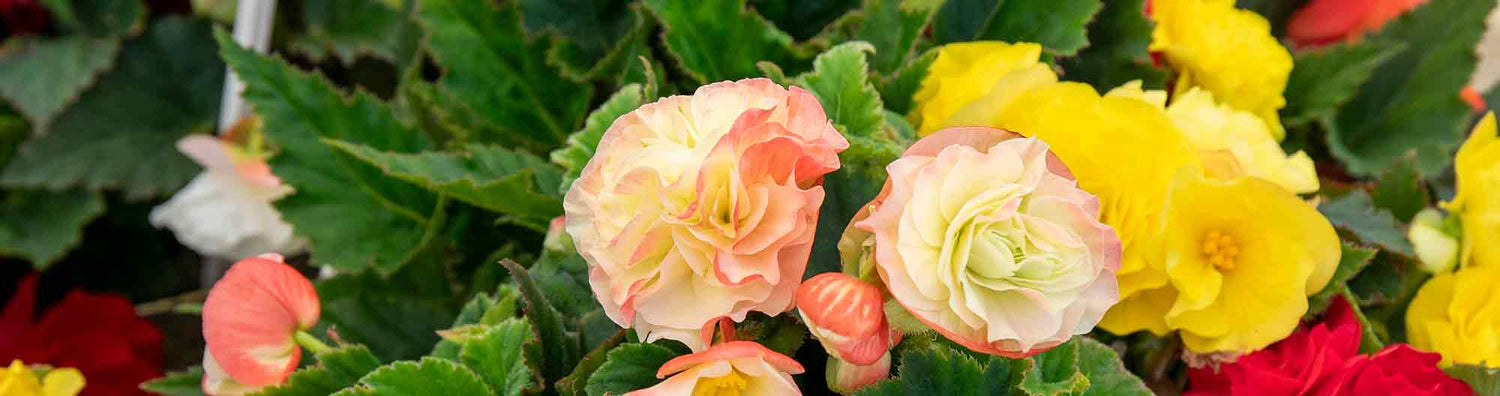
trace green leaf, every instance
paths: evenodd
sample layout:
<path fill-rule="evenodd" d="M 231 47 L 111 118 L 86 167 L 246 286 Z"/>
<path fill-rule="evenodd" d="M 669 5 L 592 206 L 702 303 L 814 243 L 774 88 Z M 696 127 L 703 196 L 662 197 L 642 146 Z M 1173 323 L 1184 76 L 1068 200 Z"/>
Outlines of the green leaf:
<path fill-rule="evenodd" d="M 574 365 L 579 354 L 576 340 L 569 338 L 563 325 L 563 319 L 531 277 L 528 271 L 513 261 L 508 259 L 500 261 L 510 273 L 517 286 L 521 300 L 524 304 L 526 317 L 536 332 L 537 343 L 527 351 L 527 362 L 537 365 L 545 384 L 551 384 L 567 375 Z"/>
<path fill-rule="evenodd" d="M 80 186 L 90 190 L 121 189 L 128 199 L 141 200 L 175 192 L 199 171 L 200 167 L 176 150 L 175 141 L 193 132 L 212 132 L 222 85 L 222 66 L 216 54 L 208 23 L 177 17 L 161 18 L 144 36 L 125 43 L 118 65 L 106 74 L 71 107 L 51 122 L 46 136 L 25 143 L 0 176 L 0 183 L 7 187 L 61 190 Z"/>
<path fill-rule="evenodd" d="M 807 337 L 807 328 L 793 315 L 766 316 L 762 314 L 752 314 L 743 322 L 738 325 L 737 335 L 738 339 L 754 341 L 772 350 L 787 356 L 794 356 Z"/>
<path fill-rule="evenodd" d="M 564 75 L 578 82 L 597 78 L 616 83 L 630 70 L 639 66 L 637 60 L 639 56 L 649 56 L 649 36 L 654 27 L 654 21 L 646 17 L 640 6 L 627 2 L 607 0 L 523 0 L 521 4 L 522 16 L 526 29 L 533 34 L 548 32 L 553 35 L 552 44 L 546 54 L 546 62 L 559 68 Z"/>
<path fill-rule="evenodd" d="M 1362 307 L 1358 304 L 1355 296 L 1345 287 L 1340 287 L 1340 292 L 1349 303 L 1352 310 L 1361 329 L 1361 338 L 1360 342 L 1359 353 L 1366 354 L 1372 354 L 1377 352 L 1382 349 L 1384 345 L 1376 331 L 1375 327 L 1363 311 Z"/>
<path fill-rule="evenodd" d="M 1036 396 L 1069 395 L 1085 392 L 1090 386 L 1090 381 L 1079 369 L 1079 342 L 1075 340 L 1063 344 L 1031 357 L 1034 363 L 1024 374 L 1018 388 L 1029 395 Z"/>
<path fill-rule="evenodd" d="M 1128 371 L 1117 352 L 1103 343 L 1087 337 L 1075 336 L 1070 343 L 1078 343 L 1078 370 L 1088 379 L 1089 387 L 1082 395 L 1087 396 L 1149 396 L 1154 394 L 1145 384 L 1143 380 Z"/>
<path fill-rule="evenodd" d="M 975 358 L 940 343 L 931 343 L 925 348 L 907 350 L 901 354 L 896 377 L 884 380 L 855 392 L 855 396 L 918 395 L 947 395 L 970 394 L 1005 395 L 1010 393 L 1012 385 L 1009 381 L 991 381 L 1014 378 L 987 371 Z M 1003 368 L 1011 368 L 1008 361 Z"/>
<path fill-rule="evenodd" d="M 514 152 L 499 146 L 475 144 L 468 145 L 462 153 L 428 151 L 417 154 L 391 153 L 347 141 L 325 140 L 328 145 L 385 171 L 387 175 L 416 184 L 430 191 L 447 194 L 453 198 L 489 210 L 543 222 L 562 214 L 561 194 L 557 191 L 561 178 L 561 170 L 541 159 L 524 152 Z"/>
<path fill-rule="evenodd" d="M 579 363 L 570 374 L 557 382 L 556 387 L 560 394 L 568 396 L 578 396 L 587 395 L 586 388 L 589 380 L 606 361 L 608 353 L 623 343 L 627 337 L 627 331 L 621 328 L 582 358 Z"/>
<path fill-rule="evenodd" d="M 1421 269 L 1413 258 L 1392 253 L 1388 251 L 1381 251 L 1369 265 L 1348 283 L 1349 288 L 1359 297 L 1359 304 L 1369 306 L 1405 307 L 1407 299 L 1411 298 L 1429 275 Z M 1403 324 L 1404 320 L 1394 321 L 1393 325 Z"/>
<path fill-rule="evenodd" d="M 938 44 L 945 44 L 955 42 L 971 41 L 979 37 L 980 33 L 986 30 L 986 26 L 1004 1 L 998 0 L 946 0 L 943 4 L 933 22 L 932 31 L 932 36 Z"/>
<path fill-rule="evenodd" d="M 94 83 L 101 74 L 112 65 L 121 48 L 121 41 L 116 38 L 92 38 L 76 35 L 53 39 L 46 39 L 30 36 L 15 38 L 0 49 L 0 95 L 30 120 L 37 135 L 47 132 L 47 124 L 69 104 L 78 100 L 80 94 Z"/>
<path fill-rule="evenodd" d="M 884 74 L 892 73 L 915 55 L 918 41 L 941 6 L 942 2 L 933 0 L 864 0 L 859 10 L 847 14 L 834 24 L 840 39 L 847 37 L 851 40 L 858 40 L 867 42 L 874 46 L 871 62 L 875 70 Z"/>
<path fill-rule="evenodd" d="M 1327 307 L 1333 297 L 1344 292 L 1346 283 L 1353 278 L 1371 262 L 1378 250 L 1359 246 L 1348 243 L 1344 243 L 1341 248 L 1342 252 L 1340 260 L 1331 279 L 1323 289 L 1309 298 L 1307 313 L 1309 317 L 1321 314 Z M 1351 300 L 1351 303 L 1357 303 L 1357 300 Z"/>
<path fill-rule="evenodd" d="M 410 9 L 417 0 L 397 0 L 397 4 L 405 1 L 406 10 L 396 9 L 390 1 L 350 0 L 321 0 L 301 3 L 300 17 L 304 26 L 300 34 L 292 35 L 287 45 L 289 49 L 306 56 L 314 62 L 322 62 L 330 56 L 337 57 L 344 65 L 352 65 L 360 55 L 369 55 L 395 63 L 399 68 L 409 63 L 417 51 L 422 32 L 409 18 Z"/>
<path fill-rule="evenodd" d="M 385 280 L 374 274 L 342 275 L 321 281 L 317 285 L 322 304 L 322 322 L 327 325 L 344 340 L 367 345 L 383 361 L 412 359 L 428 354 L 439 340 L 436 331 L 445 328 L 456 320 L 456 302 L 451 301 L 446 290 L 427 290 L 432 287 L 412 283 L 419 282 L 447 282 L 441 266 L 423 271 L 416 271 L 426 266 L 412 265 Z"/>
<path fill-rule="evenodd" d="M 900 67 L 893 76 L 881 80 L 880 90 L 882 99 L 888 109 L 899 114 L 909 113 L 915 106 L 914 97 L 927 73 L 927 69 L 935 61 L 938 51 L 934 49 L 925 52 L 918 58 Z"/>
<path fill-rule="evenodd" d="M 1412 247 L 1406 239 L 1404 226 L 1393 217 L 1387 210 L 1375 207 L 1370 197 L 1364 190 L 1357 189 L 1345 195 L 1318 205 L 1318 210 L 1337 228 L 1354 234 L 1361 242 L 1378 245 L 1381 249 L 1409 256 L 1413 254 Z"/>
<path fill-rule="evenodd" d="M 1457 364 L 1445 369 L 1447 374 L 1468 384 L 1478 396 L 1500 396 L 1500 368 L 1494 368 L 1463 364 Z"/>
<path fill-rule="evenodd" d="M 314 265 L 330 265 L 342 271 L 358 272 L 371 268 L 386 276 L 404 266 L 406 255 L 423 241 L 429 213 L 436 207 L 433 195 L 413 185 L 384 175 L 382 171 L 323 144 L 325 139 L 356 141 L 375 149 L 403 153 L 418 153 L 429 145 L 421 133 L 398 122 L 385 104 L 362 90 L 346 97 L 320 76 L 297 70 L 283 61 L 249 52 L 233 42 L 227 34 L 217 32 L 226 60 L 247 85 L 244 96 L 264 119 L 267 138 L 281 151 L 268 162 L 277 175 L 297 192 L 275 203 L 285 220 L 311 242 L 309 247 Z"/>
<path fill-rule="evenodd" d="M 166 396 L 204 396 L 201 386 L 203 372 L 200 367 L 192 367 L 185 371 L 169 373 L 163 377 L 150 380 L 141 384 L 140 389 L 154 394 Z"/>
<path fill-rule="evenodd" d="M 1415 160 L 1407 159 L 1395 163 L 1382 174 L 1378 183 L 1371 192 L 1373 204 L 1377 207 L 1389 210 L 1395 218 L 1404 223 L 1409 222 L 1418 212 L 1427 207 L 1429 200 L 1428 192 L 1421 176 L 1417 171 Z"/>
<path fill-rule="evenodd" d="M 868 137 L 880 133 L 885 125 L 881 98 L 869 80 L 867 54 L 874 51 L 874 47 L 864 41 L 854 41 L 838 45 L 818 56 L 814 61 L 813 70 L 798 77 L 797 83 L 811 92 L 818 98 L 829 118 L 846 137 Z"/>
<path fill-rule="evenodd" d="M 792 37 L 746 7 L 745 0 L 706 1 L 686 0 L 646 0 L 645 4 L 665 27 L 662 37 L 667 49 L 694 84 L 704 84 L 712 81 L 740 79 L 759 75 L 754 63 L 760 61 L 769 61 L 788 68 L 802 60 L 801 50 L 793 47 Z"/>
<path fill-rule="evenodd" d="M 301 369 L 295 372 L 281 385 L 268 388 L 255 394 L 261 396 L 319 396 L 328 395 L 355 384 L 362 377 L 380 367 L 381 363 L 366 347 L 358 345 L 340 347 L 327 352 L 316 355 L 318 363 L 314 366 Z"/>
<path fill-rule="evenodd" d="M 1273 35 L 1277 37 L 1285 36 L 1286 23 L 1290 15 L 1311 0 L 1238 0 L 1234 3 L 1236 8 L 1250 10 L 1259 14 L 1267 19 L 1271 26 Z"/>
<path fill-rule="evenodd" d="M 58 192 L 27 190 L 12 190 L 0 195 L 0 256 L 20 257 L 31 262 L 34 269 L 43 271 L 82 241 L 84 227 L 106 210 L 103 197 L 98 193 L 75 190 Z"/>
<path fill-rule="evenodd" d="M 562 77 L 548 67 L 542 54 L 546 47 L 545 40 L 529 38 L 522 28 L 515 1 L 497 6 L 488 1 L 421 0 L 419 18 L 428 33 L 427 43 L 431 54 L 444 71 L 439 84 L 483 119 L 509 134 L 529 140 L 533 148 L 548 150 L 563 143 L 568 133 L 576 128 L 586 112 L 593 88 Z"/>
<path fill-rule="evenodd" d="M 523 345 L 532 339 L 531 327 L 521 319 L 511 318 L 492 326 L 477 338 L 469 341 L 462 346 L 461 358 L 463 363 L 480 375 L 497 395 L 517 396 L 532 383 L 539 378 L 525 363 Z"/>
<path fill-rule="evenodd" d="M 587 380 L 586 391 L 589 396 L 618 395 L 652 386 L 663 380 L 656 378 L 656 373 L 663 364 L 677 356 L 675 352 L 665 347 L 653 344 L 637 343 L 622 344 L 608 352 L 606 360 Z"/>
<path fill-rule="evenodd" d="M 780 29 L 786 31 L 796 40 L 806 40 L 811 39 L 822 31 L 828 25 L 848 13 L 860 4 L 860 0 L 749 0 L 750 6 Z"/>
<path fill-rule="evenodd" d="M 979 37 L 981 39 L 1011 42 L 1032 42 L 1040 44 L 1050 53 L 1057 56 L 1072 56 L 1089 44 L 1086 27 L 1101 7 L 1100 0 L 1007 0 L 1002 3 Z"/>
<path fill-rule="evenodd" d="M 109 37 L 125 35 L 138 28 L 147 12 L 146 6 L 139 0 L 44 0 L 43 4 L 47 6 L 61 26 L 69 30 L 81 32 L 96 37 Z"/>
<path fill-rule="evenodd" d="M 449 360 L 428 357 L 416 362 L 404 361 L 385 366 L 361 378 L 357 386 L 340 391 L 335 395 L 370 395 L 393 396 L 459 395 L 470 396 L 496 395 L 474 371 Z"/>
<path fill-rule="evenodd" d="M 516 305 L 517 293 L 513 288 L 503 287 L 498 290 L 497 296 L 492 297 L 486 293 L 479 293 L 467 303 L 463 307 L 449 328 L 450 330 L 472 325 L 494 325 L 505 319 L 516 317 Z M 430 356 L 445 358 L 458 361 L 461 345 L 453 341 L 445 339 L 438 342 Z"/>
<path fill-rule="evenodd" d="M 1436 175 L 1452 161 L 1450 154 L 1462 140 L 1471 110 L 1459 97 L 1458 93 L 1468 82 L 1476 61 L 1475 48 L 1484 30 L 1484 18 L 1495 5 L 1496 0 L 1432 0 L 1387 24 L 1379 33 L 1363 38 L 1371 42 L 1395 42 L 1407 45 L 1399 54 L 1375 69 L 1369 83 L 1362 86 L 1355 98 L 1341 108 L 1334 119 L 1324 124 L 1331 153 L 1344 162 L 1345 168 L 1354 175 L 1366 176 L 1377 175 L 1406 153 L 1417 152 L 1419 173 Z"/>
<path fill-rule="evenodd" d="M 1075 56 L 1060 59 L 1059 63 L 1067 80 L 1087 82 L 1100 91 L 1106 91 L 1133 80 L 1142 80 L 1145 89 L 1162 89 L 1165 85 L 1166 71 L 1154 65 L 1148 51 L 1154 25 L 1144 12 L 1144 0 L 1103 1 L 1103 6 L 1092 23 L 1088 25 L 1087 39 L 1090 44 Z"/>
<path fill-rule="evenodd" d="M 589 114 L 582 129 L 574 132 L 567 137 L 566 145 L 550 154 L 551 161 L 563 167 L 566 171 L 559 190 L 566 191 L 574 180 L 579 177 L 583 169 L 596 152 L 599 143 L 607 129 L 620 117 L 634 110 L 644 104 L 643 93 L 640 84 L 629 84 L 622 87 L 596 109 Z"/>
<path fill-rule="evenodd" d="M 1294 58 L 1294 67 L 1288 79 L 1288 84 L 1284 94 L 1287 104 L 1281 112 L 1283 122 L 1290 126 L 1299 125 L 1334 116 L 1339 108 L 1351 100 L 1362 86 L 1368 81 L 1375 69 L 1403 51 L 1407 45 L 1397 42 L 1386 42 L 1362 40 L 1354 43 L 1339 44 L 1296 54 Z"/>

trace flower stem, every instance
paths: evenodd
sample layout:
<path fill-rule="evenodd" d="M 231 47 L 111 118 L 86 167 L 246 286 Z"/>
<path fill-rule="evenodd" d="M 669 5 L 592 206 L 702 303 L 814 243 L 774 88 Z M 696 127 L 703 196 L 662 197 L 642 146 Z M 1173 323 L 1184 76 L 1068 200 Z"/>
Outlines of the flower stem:
<path fill-rule="evenodd" d="M 297 344 L 315 354 L 320 355 L 327 352 L 329 352 L 334 349 L 311 334 L 301 330 L 298 330 L 294 335 L 294 340 Z"/>

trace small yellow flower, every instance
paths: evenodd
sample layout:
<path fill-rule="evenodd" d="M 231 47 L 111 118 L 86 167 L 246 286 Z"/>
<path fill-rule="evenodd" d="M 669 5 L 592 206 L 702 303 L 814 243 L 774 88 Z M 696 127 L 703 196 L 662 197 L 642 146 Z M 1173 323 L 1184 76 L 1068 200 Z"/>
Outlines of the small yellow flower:
<path fill-rule="evenodd" d="M 1463 364 L 1485 364 L 1491 367 L 1500 366 L 1500 299 L 1495 298 L 1500 292 L 1500 265 L 1488 265 L 1476 267 L 1466 267 L 1454 272 L 1438 274 L 1424 284 L 1410 304 L 1405 318 L 1409 344 L 1418 349 L 1439 353 L 1443 356 L 1442 365 Z"/>
<path fill-rule="evenodd" d="M 13 360 L 7 369 L 0 371 L 0 395 L 9 396 L 75 396 L 82 390 L 85 384 L 84 378 L 78 370 L 71 368 L 57 368 L 48 370 L 39 379 L 37 373 L 19 360 Z"/>
<path fill-rule="evenodd" d="M 1253 12 L 1234 8 L 1234 0 L 1157 0 L 1152 3 L 1152 16 L 1157 22 L 1150 47 L 1151 51 L 1164 53 L 1168 64 L 1179 74 L 1175 94 L 1181 94 L 1193 87 L 1201 87 L 1213 93 L 1214 97 L 1238 109 L 1250 112 L 1261 118 L 1276 140 L 1281 140 L 1285 134 L 1276 112 L 1286 104 L 1282 94 L 1293 65 L 1291 54 L 1270 34 L 1270 25 L 1264 18 Z"/>
<path fill-rule="evenodd" d="M 918 125 L 918 135 L 925 136 L 946 126 L 980 126 L 993 124 L 999 108 L 1026 89 L 1058 81 L 1055 73 L 1039 60 L 1042 46 L 1032 43 L 1011 44 L 997 41 L 977 41 L 945 45 L 941 48 L 914 98 L 916 107 L 909 117 L 914 125 Z"/>
<path fill-rule="evenodd" d="M 1318 191 L 1319 183 L 1313 161 L 1306 153 L 1299 151 L 1289 156 L 1283 151 L 1263 122 L 1253 114 L 1217 103 L 1212 93 L 1195 87 L 1173 97 L 1170 105 L 1164 106 L 1167 94 L 1163 91 L 1143 91 L 1139 81 L 1133 81 L 1111 91 L 1109 95 L 1120 95 L 1136 97 L 1164 108 L 1168 116 L 1198 152 L 1209 177 L 1227 180 L 1242 177 L 1258 177 L 1272 182 L 1294 193 L 1310 193 Z"/>
<path fill-rule="evenodd" d="M 1458 151 L 1456 161 L 1457 193 L 1455 199 L 1444 206 L 1450 213 L 1460 216 L 1463 233 L 1463 242 L 1461 250 L 1461 261 L 1464 266 L 1500 266 L 1500 139 L 1497 135 L 1496 120 L 1490 112 L 1473 129 L 1469 137 Z"/>
<path fill-rule="evenodd" d="M 1225 181 L 1204 177 L 1200 172 L 1184 171 L 1178 175 L 1167 202 L 1163 236 L 1166 272 L 1176 295 L 1168 311 L 1157 313 L 1169 328 L 1179 330 L 1186 347 L 1195 353 L 1246 352 L 1260 349 L 1291 334 L 1307 310 L 1307 297 L 1321 290 L 1329 281 L 1341 255 L 1339 241 L 1330 223 L 1316 209 L 1269 181 L 1251 177 Z"/>

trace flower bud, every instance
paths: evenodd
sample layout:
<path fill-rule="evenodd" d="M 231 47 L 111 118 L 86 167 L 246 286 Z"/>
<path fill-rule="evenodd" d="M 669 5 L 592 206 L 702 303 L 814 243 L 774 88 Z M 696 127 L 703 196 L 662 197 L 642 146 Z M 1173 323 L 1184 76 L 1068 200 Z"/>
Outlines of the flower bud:
<path fill-rule="evenodd" d="M 1434 274 L 1446 272 L 1452 270 L 1457 263 L 1459 250 L 1459 242 L 1457 238 L 1443 231 L 1443 215 L 1434 208 L 1427 208 L 1418 213 L 1414 218 L 1408 230 L 1407 237 L 1411 242 L 1418 257 L 1421 268 L 1426 271 Z"/>

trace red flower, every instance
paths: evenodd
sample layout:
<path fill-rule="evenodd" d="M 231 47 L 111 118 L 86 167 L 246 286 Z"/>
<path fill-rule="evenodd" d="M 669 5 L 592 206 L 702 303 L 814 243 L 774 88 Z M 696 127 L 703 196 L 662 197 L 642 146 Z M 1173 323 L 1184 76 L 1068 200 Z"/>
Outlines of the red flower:
<path fill-rule="evenodd" d="M 58 367 L 73 367 L 81 371 L 88 383 L 81 396 L 130 395 L 147 395 L 137 388 L 141 382 L 161 376 L 163 338 L 159 330 L 150 322 L 137 316 L 130 301 L 118 295 L 93 293 L 77 290 L 70 291 L 63 300 L 49 309 L 35 322 L 37 275 L 33 274 L 23 279 L 0 315 L 0 360 L 19 359 L 28 363 L 43 363 Z"/>
<path fill-rule="evenodd" d="M 0 19 L 11 34 L 16 35 L 23 35 L 39 33 L 45 30 L 50 22 L 49 11 L 36 0 L 0 0 Z"/>
<path fill-rule="evenodd" d="M 1339 395 L 1354 394 L 1411 395 L 1471 395 L 1469 386 L 1444 374 L 1437 366 L 1440 355 L 1416 351 L 1405 344 L 1394 344 L 1372 355 L 1358 354 L 1361 329 L 1349 303 L 1338 297 L 1327 310 L 1322 323 L 1312 326 L 1305 325 L 1294 334 L 1264 350 L 1240 357 L 1237 361 L 1220 365 L 1217 372 L 1211 366 L 1189 370 L 1190 387 L 1186 395 Z"/>
<path fill-rule="evenodd" d="M 1424 3 L 1427 0 L 1312 0 L 1293 14 L 1287 24 L 1287 37 L 1300 47 L 1317 46 L 1342 41 L 1352 41 L 1367 32 L 1377 30 L 1390 20 Z"/>

